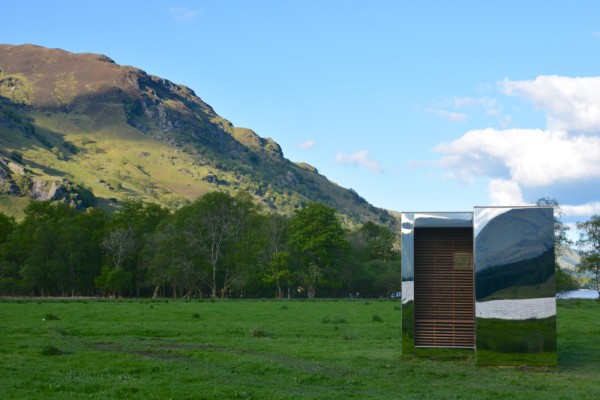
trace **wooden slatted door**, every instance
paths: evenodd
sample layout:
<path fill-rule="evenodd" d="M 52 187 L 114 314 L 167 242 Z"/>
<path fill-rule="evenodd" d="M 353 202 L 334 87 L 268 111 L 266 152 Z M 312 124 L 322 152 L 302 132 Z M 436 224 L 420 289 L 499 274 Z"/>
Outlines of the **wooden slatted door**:
<path fill-rule="evenodd" d="M 414 324 L 415 346 L 430 347 L 475 348 L 475 328 L 473 261 L 473 228 L 416 228 L 414 235 L 414 264 L 415 278 L 414 297 L 415 301 L 414 316 Z"/>

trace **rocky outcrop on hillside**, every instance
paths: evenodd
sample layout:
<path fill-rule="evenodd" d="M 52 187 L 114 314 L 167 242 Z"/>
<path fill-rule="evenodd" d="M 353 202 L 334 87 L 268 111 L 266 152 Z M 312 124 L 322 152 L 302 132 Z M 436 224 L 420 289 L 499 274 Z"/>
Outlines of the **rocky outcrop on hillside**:
<path fill-rule="evenodd" d="M 30 177 L 27 168 L 12 161 L 4 157 L 0 157 L 0 195 L 20 196 L 21 197 L 25 196 L 35 200 L 47 201 L 62 201 L 72 205 L 77 208 L 85 208 L 94 205 L 95 200 L 93 194 L 80 185 L 76 185 L 68 179 L 55 177 L 54 179 L 42 179 L 34 177 Z"/>
<path fill-rule="evenodd" d="M 26 168 L 9 159 L 0 156 L 0 194 L 8 195 L 21 196 L 28 195 L 30 192 L 30 179 L 26 176 L 27 172 Z"/>

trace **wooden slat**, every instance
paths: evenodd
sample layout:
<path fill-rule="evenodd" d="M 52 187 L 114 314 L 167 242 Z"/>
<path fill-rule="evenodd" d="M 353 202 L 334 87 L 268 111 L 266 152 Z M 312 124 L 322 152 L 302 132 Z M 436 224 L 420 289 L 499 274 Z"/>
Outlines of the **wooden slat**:
<path fill-rule="evenodd" d="M 475 318 L 474 301 L 473 268 L 472 258 L 473 250 L 473 232 L 471 228 L 416 228 L 414 245 L 415 269 L 415 285 L 414 289 L 415 303 L 415 346 L 426 347 L 474 347 L 474 322 Z"/>

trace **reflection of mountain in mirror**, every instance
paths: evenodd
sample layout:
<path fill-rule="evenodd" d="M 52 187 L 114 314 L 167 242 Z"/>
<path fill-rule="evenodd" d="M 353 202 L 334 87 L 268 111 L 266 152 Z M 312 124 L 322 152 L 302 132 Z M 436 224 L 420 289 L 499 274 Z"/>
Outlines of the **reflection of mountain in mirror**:
<path fill-rule="evenodd" d="M 478 301 L 500 299 L 516 299 L 535 298 L 554 297 L 555 293 L 554 276 L 554 250 L 551 248 L 538 256 L 530 259 L 523 259 L 510 263 L 490 267 L 486 269 L 477 271 L 475 279 L 476 298 Z"/>
<path fill-rule="evenodd" d="M 539 257 L 546 252 L 553 249 L 554 244 L 553 227 L 553 214 L 544 208 L 521 208 L 509 209 L 480 223 L 479 215 L 483 216 L 487 209 L 475 208 L 477 227 L 475 233 L 475 264 L 478 272 L 488 268 L 510 264 Z"/>
<path fill-rule="evenodd" d="M 466 227 L 471 228 L 473 223 L 472 218 L 472 212 L 437 212 L 433 213 L 414 213 L 414 228 L 425 228 L 432 227 L 439 228 L 450 227 L 454 228 L 459 227 Z"/>

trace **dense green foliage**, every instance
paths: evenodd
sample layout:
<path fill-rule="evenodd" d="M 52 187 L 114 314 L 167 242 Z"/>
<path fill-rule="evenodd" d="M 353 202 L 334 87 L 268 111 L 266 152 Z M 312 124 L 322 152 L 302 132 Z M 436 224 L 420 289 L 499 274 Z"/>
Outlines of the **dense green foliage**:
<path fill-rule="evenodd" d="M 352 232 L 344 230 L 333 208 L 312 202 L 289 218 L 261 213 L 250 196 L 243 192 L 233 196 L 225 192 L 211 192 L 173 213 L 158 205 L 139 202 L 125 203 L 113 216 L 94 208 L 80 211 L 64 203 L 33 201 L 24 209 L 25 217 L 20 224 L 0 212 L 0 295 L 69 296 L 121 296 L 220 297 L 340 297 L 359 291 L 370 297 L 385 297 L 401 288 L 399 279 L 388 279 L 393 275 L 399 276 L 400 268 L 394 235 L 388 228 L 369 223 Z M 380 274 L 384 276 L 388 284 L 382 286 Z"/>
<path fill-rule="evenodd" d="M 0 383 L 3 399 L 168 399 L 544 399 L 596 399 L 600 397 L 600 347 L 596 344 L 600 331 L 600 304 L 591 300 L 558 301 L 558 368 L 478 367 L 473 359 L 438 360 L 401 355 L 399 302 L 395 301 L 334 300 L 316 301 L 164 301 L 140 300 L 70 301 L 5 301 L 0 301 L 0 320 L 9 322 L 0 325 Z"/>
<path fill-rule="evenodd" d="M 334 210 L 322 204 L 314 203 L 296 212 L 290 223 L 290 244 L 297 256 L 299 273 L 302 283 L 307 289 L 307 294 L 310 299 L 315 297 L 317 287 L 321 282 L 335 281 L 343 260 L 343 251 L 348 247 L 341 224 L 337 218 Z"/>

